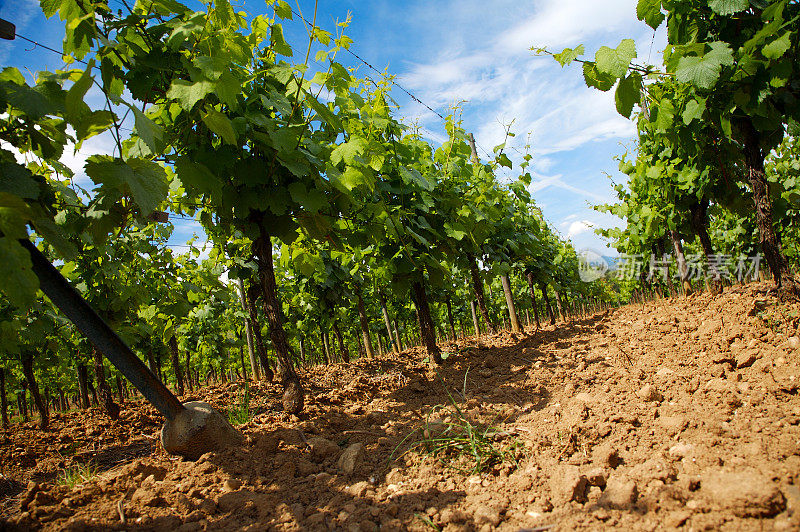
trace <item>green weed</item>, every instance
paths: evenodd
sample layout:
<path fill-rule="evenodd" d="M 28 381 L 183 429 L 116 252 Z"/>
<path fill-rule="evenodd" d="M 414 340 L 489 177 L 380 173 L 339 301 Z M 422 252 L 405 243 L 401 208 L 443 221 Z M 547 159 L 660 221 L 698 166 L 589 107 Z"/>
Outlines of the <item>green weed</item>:
<path fill-rule="evenodd" d="M 233 425 L 240 425 L 249 422 L 252 418 L 252 413 L 250 407 L 250 397 L 249 384 L 246 384 L 244 388 L 244 392 L 240 394 L 238 404 L 230 408 L 227 413 L 228 415 L 228 421 Z"/>
<path fill-rule="evenodd" d="M 424 515 L 417 513 L 416 512 L 415 517 L 422 521 L 425 524 L 434 530 L 438 532 L 442 530 L 441 527 L 437 526 L 431 519 Z"/>
<path fill-rule="evenodd" d="M 65 485 L 71 489 L 78 485 L 87 481 L 94 477 L 98 472 L 98 468 L 90 462 L 86 463 L 80 464 L 65 469 L 58 477 L 58 484 Z"/>
<path fill-rule="evenodd" d="M 521 444 L 515 441 L 508 442 L 509 435 L 500 430 L 494 425 L 496 418 L 487 424 L 473 422 L 463 410 L 445 385 L 449 405 L 436 405 L 429 412 L 422 425 L 404 438 L 395 450 L 396 451 L 408 442 L 412 442 L 406 453 L 412 450 L 435 457 L 440 463 L 469 475 L 480 474 L 503 462 L 511 461 L 516 463 Z M 461 393 L 462 397 L 466 397 L 467 372 L 465 372 L 463 387 Z"/>

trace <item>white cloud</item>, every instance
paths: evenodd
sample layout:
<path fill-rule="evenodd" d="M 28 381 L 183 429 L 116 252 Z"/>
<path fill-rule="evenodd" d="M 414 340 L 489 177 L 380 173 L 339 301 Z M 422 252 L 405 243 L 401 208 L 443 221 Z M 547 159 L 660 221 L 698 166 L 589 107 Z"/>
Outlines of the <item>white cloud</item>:
<path fill-rule="evenodd" d="M 589 198 L 599 203 L 605 203 L 609 199 L 598 193 L 569 184 L 564 181 L 561 174 L 550 176 L 546 176 L 534 173 L 534 180 L 528 188 L 532 195 L 549 187 L 557 187 L 575 194 Z"/>
<path fill-rule="evenodd" d="M 569 224 L 567 232 L 567 238 L 571 239 L 572 238 L 583 233 L 593 230 L 593 225 L 587 220 L 581 220 L 579 221 L 575 221 Z"/>
<path fill-rule="evenodd" d="M 509 19 L 512 28 L 493 40 L 465 43 L 461 36 L 464 32 L 485 35 L 476 19 L 476 28 L 464 27 L 458 32 L 451 32 L 450 42 L 443 45 L 440 53 L 426 62 L 409 63 L 408 71 L 400 74 L 399 81 L 427 103 L 440 110 L 448 109 L 454 102 L 467 101 L 464 107 L 465 125 L 473 130 L 479 143 L 491 147 L 503 141 L 505 124 L 515 120 L 514 131 L 519 134 L 517 145 L 522 144 L 526 132 L 533 131 L 536 139 L 533 148 L 535 157 L 571 150 L 594 141 L 630 137 L 635 130 L 631 122 L 616 113 L 612 92 L 604 93 L 585 87 L 579 67 L 561 68 L 552 58 L 534 55 L 529 49 L 533 44 L 546 44 L 554 48 L 586 42 L 591 54 L 591 44 L 606 44 L 616 46 L 620 39 L 618 34 L 627 31 L 639 42 L 640 55 L 648 56 L 652 33 L 635 21 L 635 0 L 612 0 L 604 2 L 581 0 L 540 1 L 526 20 Z M 411 105 L 412 112 L 431 129 L 441 127 L 438 117 L 417 105 Z M 475 124 L 473 116 L 481 116 L 481 121 Z M 494 12 L 489 18 L 504 18 Z"/>
<path fill-rule="evenodd" d="M 523 52 L 529 49 L 532 45 L 547 46 L 554 49 L 559 47 L 574 46 L 595 33 L 612 31 L 625 26 L 626 17 L 620 15 L 635 13 L 636 0 L 557 0 L 555 1 L 541 2 L 528 19 L 516 25 L 503 35 L 497 44 L 500 48 L 513 52 Z"/>
<path fill-rule="evenodd" d="M 109 155 L 115 152 L 116 145 L 110 133 L 106 132 L 90 138 L 84 141 L 79 150 L 75 150 L 75 144 L 66 145 L 60 161 L 74 172 L 74 176 L 73 181 L 80 186 L 87 189 L 93 188 L 94 184 L 85 172 L 84 167 L 89 156 L 96 155 Z"/>

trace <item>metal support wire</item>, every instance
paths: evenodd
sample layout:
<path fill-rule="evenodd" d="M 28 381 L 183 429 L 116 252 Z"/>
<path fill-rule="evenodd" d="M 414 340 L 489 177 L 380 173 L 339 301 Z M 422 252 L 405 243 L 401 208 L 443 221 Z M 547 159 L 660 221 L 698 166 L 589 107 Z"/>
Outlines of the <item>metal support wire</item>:
<path fill-rule="evenodd" d="M 430 111 L 438 116 L 441 120 L 446 121 L 445 117 L 430 106 L 422 101 L 394 80 L 393 84 L 415 101 L 426 108 Z M 379 70 L 358 55 L 349 48 L 342 48 L 366 66 L 381 76 L 385 74 Z M 318 26 L 316 26 L 307 20 L 299 13 L 292 8 L 292 13 L 299 18 L 305 23 L 313 28 Z"/>
<path fill-rule="evenodd" d="M 32 269 L 38 278 L 41 289 L 58 309 L 66 315 L 79 331 L 83 333 L 91 342 L 144 396 L 168 420 L 172 420 L 185 409 L 177 398 L 150 370 L 132 351 L 37 248 L 27 239 L 21 239 L 20 243 L 30 254 L 33 265 Z"/>

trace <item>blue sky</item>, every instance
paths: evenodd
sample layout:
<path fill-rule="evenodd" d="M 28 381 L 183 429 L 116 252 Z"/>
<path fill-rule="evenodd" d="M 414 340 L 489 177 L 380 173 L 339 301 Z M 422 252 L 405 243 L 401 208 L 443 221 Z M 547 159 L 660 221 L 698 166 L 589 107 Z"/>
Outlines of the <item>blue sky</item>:
<path fill-rule="evenodd" d="M 397 82 L 444 116 L 454 103 L 462 101 L 464 126 L 476 136 L 481 158 L 503 139 L 504 125 L 514 120 L 512 147 L 521 148 L 531 133 L 534 179 L 530 191 L 551 225 L 579 249 L 590 247 L 606 254 L 613 254 L 591 228 L 618 225 L 617 218 L 592 211 L 590 205 L 614 200 L 608 173 L 616 181 L 623 181 L 612 158 L 630 148 L 635 131 L 633 124 L 616 113 L 612 94 L 585 88 L 578 64 L 563 69 L 549 57 L 537 57 L 528 48 L 542 45 L 556 51 L 583 43 L 591 56 L 602 45 L 616 46 L 622 38 L 635 38 L 640 62 L 658 63 L 666 40 L 662 31 L 656 33 L 635 18 L 635 0 L 537 0 L 525 2 L 506 0 L 424 0 L 391 1 L 319 0 L 317 24 L 333 32 L 336 22 L 352 14 L 352 22 L 346 32 L 354 41 L 352 49 L 370 64 L 397 76 Z M 0 0 L 0 17 L 16 24 L 18 33 L 60 50 L 63 29 L 60 21 L 43 17 L 35 0 Z M 18 39 L 14 41 L 0 41 L 0 65 L 35 71 L 62 67 L 59 56 Z M 394 91 L 401 118 L 419 123 L 433 143 L 445 138 L 443 120 L 398 90 Z M 64 161 L 79 172 L 87 155 L 112 152 L 111 139 L 100 136 L 87 141 L 80 153 L 66 155 Z M 306 34 L 299 19 L 284 23 L 286 37 L 298 53 L 305 52 Z M 185 242 L 200 227 L 192 222 L 176 220 L 175 243 Z M 350 54 L 341 54 L 337 59 L 348 66 L 358 67 L 358 75 L 375 75 Z M 253 15 L 268 10 L 264 2 L 249 0 L 238 5 Z M 299 7 L 310 20 L 314 7 L 314 0 L 299 0 Z M 521 160 L 513 149 L 507 152 L 515 164 Z"/>

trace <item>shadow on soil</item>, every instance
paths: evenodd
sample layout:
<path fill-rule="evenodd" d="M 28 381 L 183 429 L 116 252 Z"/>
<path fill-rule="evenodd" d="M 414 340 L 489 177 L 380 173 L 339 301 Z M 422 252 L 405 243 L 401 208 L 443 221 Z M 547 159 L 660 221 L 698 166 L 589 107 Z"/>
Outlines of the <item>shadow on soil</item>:
<path fill-rule="evenodd" d="M 559 364 L 558 350 L 573 347 L 573 338 L 596 328 L 605 314 L 517 335 L 505 332 L 440 345 L 448 357 L 443 365 L 435 368 L 424 362 L 422 351 L 417 347 L 392 357 L 304 369 L 310 399 L 304 416 L 293 420 L 279 412 L 280 386 L 257 383 L 249 385 L 255 402 L 251 411 L 256 415 L 282 419 L 285 428 L 270 430 L 268 426 L 251 423 L 241 427 L 250 438 L 248 446 L 205 456 L 188 473 L 193 477 L 195 468 L 206 482 L 223 484 L 226 479 L 243 479 L 247 488 L 230 490 L 212 504 L 189 500 L 181 493 L 173 493 L 168 504 L 179 513 L 136 524 L 134 520 L 109 526 L 114 529 L 181 530 L 202 529 L 207 518 L 214 529 L 236 530 L 251 526 L 301 525 L 308 528 L 347 527 L 399 529 L 415 521 L 424 526 L 427 511 L 439 511 L 465 498 L 467 493 L 447 486 L 447 475 L 442 475 L 434 488 L 399 487 L 390 497 L 376 498 L 376 485 L 391 482 L 391 468 L 405 468 L 405 463 L 398 458 L 415 439 L 406 437 L 419 430 L 431 408 L 455 402 L 461 407 L 495 408 L 498 414 L 496 423 L 512 422 L 526 411 L 543 409 L 551 399 L 551 390 L 531 382 L 532 372 L 553 371 Z M 341 474 L 334 458 L 312 459 L 307 440 L 319 435 L 336 443 L 343 449 L 354 443 L 364 443 L 366 452 L 352 475 Z M 154 442 L 134 442 L 100 449 L 91 459 L 102 470 L 154 453 Z M 217 406 L 232 405 L 237 391 L 229 385 L 224 393 L 217 391 L 209 401 Z M 1 494 L 7 499 L 20 486 L 15 485 Z"/>

